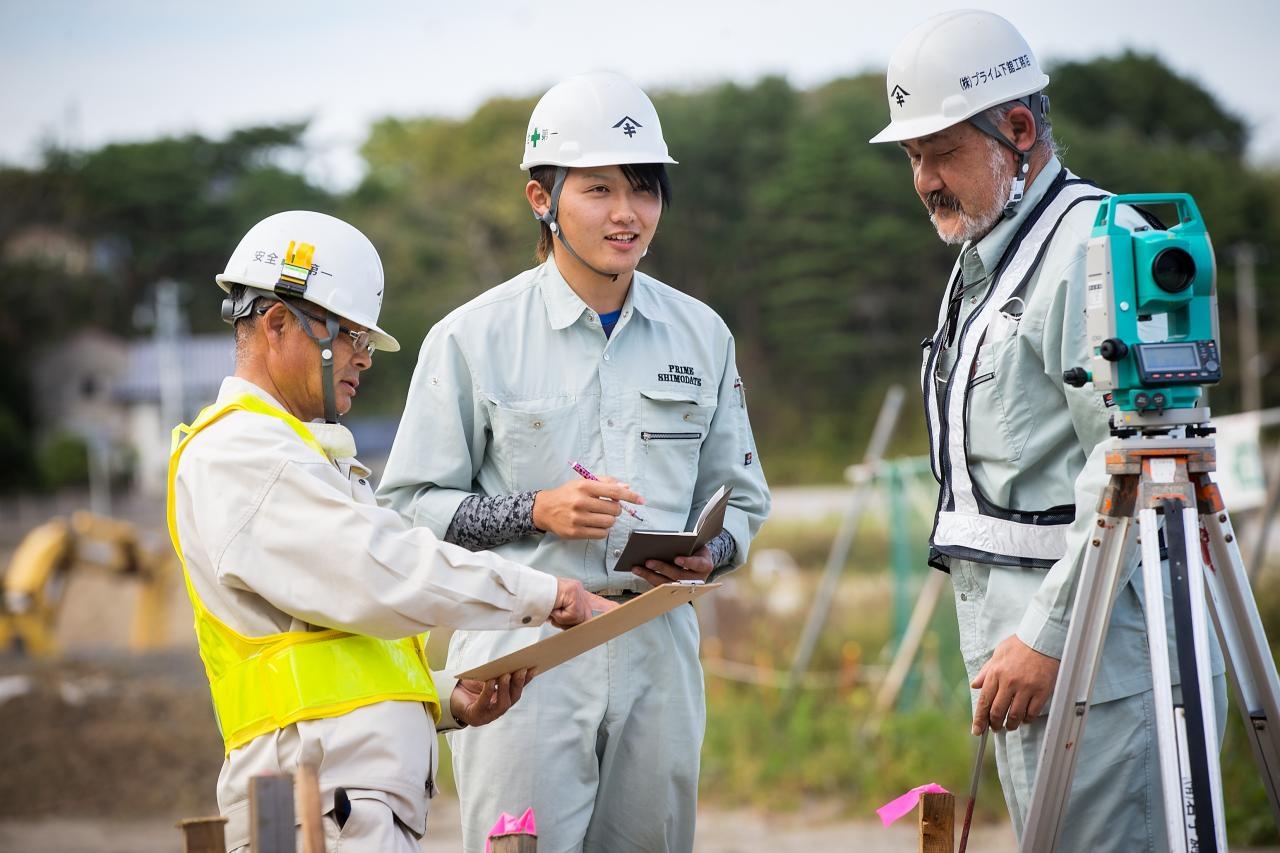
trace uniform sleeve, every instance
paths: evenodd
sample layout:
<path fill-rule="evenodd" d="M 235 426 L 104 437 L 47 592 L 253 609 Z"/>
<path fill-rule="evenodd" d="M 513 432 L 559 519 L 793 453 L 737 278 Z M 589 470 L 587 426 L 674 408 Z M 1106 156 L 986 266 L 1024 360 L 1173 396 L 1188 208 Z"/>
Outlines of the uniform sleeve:
<path fill-rule="evenodd" d="M 707 502 L 722 485 L 728 484 L 734 489 L 724 516 L 724 529 L 736 545 L 731 558 L 713 572 L 713 577 L 743 565 L 746 561 L 749 545 L 770 510 L 771 498 L 755 445 L 747 410 L 746 391 L 737 368 L 734 340 L 731 335 L 727 337 L 724 364 L 719 387 L 717 406 L 701 449 L 690 517 L 687 522 L 691 525 Z"/>
<path fill-rule="evenodd" d="M 459 680 L 454 674 L 444 671 L 432 670 L 431 675 L 440 699 L 440 706 L 441 718 L 436 724 L 436 733 L 442 733 L 465 728 L 466 724 L 455 718 L 453 714 L 450 700 Z"/>
<path fill-rule="evenodd" d="M 1078 389 L 1062 383 L 1062 372 L 1070 367 L 1087 366 L 1089 356 L 1085 309 L 1085 259 L 1078 256 L 1054 282 L 1055 296 L 1045 315 L 1042 340 L 1045 373 L 1064 390 L 1066 411 L 1085 462 L 1074 483 L 1075 519 L 1067 531 L 1065 556 L 1051 567 L 1023 616 L 1017 634 L 1024 643 L 1046 655 L 1061 658 L 1078 581 L 1092 533 L 1099 497 L 1109 478 L 1105 470 L 1105 441 L 1109 436 L 1109 414 L 1100 393 L 1090 384 Z"/>
<path fill-rule="evenodd" d="M 224 546 L 215 549 L 214 569 L 220 584 L 256 594 L 277 609 L 311 624 L 389 639 L 404 637 L 438 626 L 473 629 L 504 629 L 543 623 L 554 605 L 557 583 L 554 577 L 486 552 L 477 554 L 439 540 L 431 530 L 407 527 L 393 510 L 354 500 L 333 482 L 337 470 L 323 461 L 307 462 L 286 459 L 277 463 L 252 504 L 244 509 Z"/>
<path fill-rule="evenodd" d="M 377 492 L 379 501 L 397 511 L 410 525 L 427 527 L 443 538 L 453 521 L 462 502 L 473 493 L 473 484 L 483 458 L 488 415 L 478 401 L 467 360 L 444 323 L 435 326 L 425 339 L 412 379 L 403 415 Z"/>

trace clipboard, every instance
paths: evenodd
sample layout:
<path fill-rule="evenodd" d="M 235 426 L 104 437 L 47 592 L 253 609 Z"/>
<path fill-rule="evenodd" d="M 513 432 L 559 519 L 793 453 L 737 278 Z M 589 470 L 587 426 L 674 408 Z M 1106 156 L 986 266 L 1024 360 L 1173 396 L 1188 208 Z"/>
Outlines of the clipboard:
<path fill-rule="evenodd" d="M 580 654 L 604 643 L 662 614 L 720 587 L 720 583 L 702 584 L 668 583 L 654 588 L 612 610 L 518 650 L 458 674 L 459 679 L 488 680 L 516 670 L 534 667 L 541 673 Z"/>

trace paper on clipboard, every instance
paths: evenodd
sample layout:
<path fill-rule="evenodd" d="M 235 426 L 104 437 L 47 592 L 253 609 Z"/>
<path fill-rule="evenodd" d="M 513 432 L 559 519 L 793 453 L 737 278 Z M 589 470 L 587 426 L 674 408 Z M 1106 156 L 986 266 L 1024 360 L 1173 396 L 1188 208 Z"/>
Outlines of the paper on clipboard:
<path fill-rule="evenodd" d="M 518 670 L 534 667 L 541 673 L 683 604 L 689 602 L 722 585 L 669 583 L 656 587 L 612 610 L 511 653 L 458 674 L 458 678 L 485 680 Z"/>

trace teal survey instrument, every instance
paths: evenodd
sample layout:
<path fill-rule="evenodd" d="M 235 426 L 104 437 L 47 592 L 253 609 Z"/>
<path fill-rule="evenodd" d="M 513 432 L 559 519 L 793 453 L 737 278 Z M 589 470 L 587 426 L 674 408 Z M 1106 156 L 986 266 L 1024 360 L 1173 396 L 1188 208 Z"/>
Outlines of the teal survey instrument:
<path fill-rule="evenodd" d="M 1064 381 L 1079 388 L 1091 380 L 1096 390 L 1109 393 L 1118 412 L 1113 425 L 1118 429 L 1204 422 L 1207 418 L 1202 386 L 1219 382 L 1222 376 L 1219 354 L 1214 253 L 1205 225 L 1193 198 L 1187 194 L 1113 195 L 1100 204 L 1087 253 L 1087 327 L 1092 354 L 1088 368 L 1077 367 L 1065 372 Z M 1145 226 L 1134 231 L 1117 222 L 1117 212 L 1124 206 L 1151 205 L 1174 209 L 1178 222 L 1167 229 Z M 1151 339 L 1151 327 L 1164 329 L 1164 335 Z M 1146 338 L 1138 323 L 1149 321 Z"/>
<path fill-rule="evenodd" d="M 1086 257 L 1086 313 L 1092 355 L 1089 364 L 1064 371 L 1064 382 L 1110 395 L 1112 436 L 1106 446 L 1106 468 L 1111 477 L 1099 500 L 1046 726 L 1045 743 L 1021 840 L 1022 853 L 1054 853 L 1064 823 L 1076 758 L 1113 602 L 1140 547 L 1143 587 L 1148 590 L 1169 589 L 1173 610 L 1166 621 L 1164 596 L 1147 594 L 1145 604 L 1167 849 L 1179 853 L 1227 851 L 1209 645 L 1209 615 L 1218 632 L 1234 693 L 1278 826 L 1280 822 L 1280 683 L 1221 493 L 1211 477 L 1216 455 L 1204 386 L 1221 381 L 1213 251 L 1200 212 L 1188 194 L 1113 196 L 1101 202 Z M 1167 229 L 1153 224 L 1132 230 L 1116 222 L 1123 206 L 1173 207 L 1178 222 Z"/>

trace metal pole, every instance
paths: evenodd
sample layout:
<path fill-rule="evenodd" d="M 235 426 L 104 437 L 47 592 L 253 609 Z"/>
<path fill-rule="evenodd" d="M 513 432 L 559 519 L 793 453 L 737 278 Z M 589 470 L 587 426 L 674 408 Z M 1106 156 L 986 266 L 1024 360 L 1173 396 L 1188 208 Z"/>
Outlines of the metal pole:
<path fill-rule="evenodd" d="M 1258 314 L 1256 280 L 1257 251 L 1253 245 L 1246 243 L 1235 246 L 1233 253 L 1236 271 L 1237 317 L 1237 332 L 1240 348 L 1241 390 L 1242 411 L 1256 411 L 1262 408 L 1262 357 L 1259 351 Z"/>
<path fill-rule="evenodd" d="M 178 343 L 182 328 L 182 321 L 179 299 L 179 284 L 171 280 L 163 280 L 156 284 L 156 309 L 155 340 L 157 352 L 161 423 L 165 433 L 183 420 L 183 372 Z"/>
<path fill-rule="evenodd" d="M 786 682 L 793 687 L 807 671 L 815 644 L 827 616 L 840 574 L 848 558 L 861 515 L 871 496 L 872 470 L 882 457 L 896 423 L 904 398 L 903 386 L 895 384 L 889 388 L 878 416 L 860 471 L 859 478 L 826 564 L 818 593 L 811 608 Z"/>

